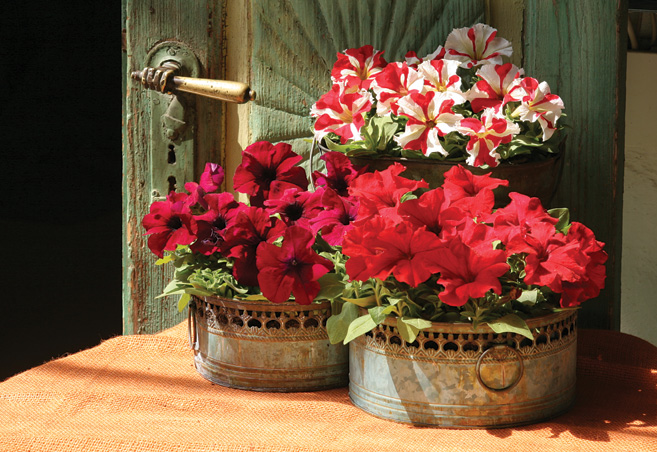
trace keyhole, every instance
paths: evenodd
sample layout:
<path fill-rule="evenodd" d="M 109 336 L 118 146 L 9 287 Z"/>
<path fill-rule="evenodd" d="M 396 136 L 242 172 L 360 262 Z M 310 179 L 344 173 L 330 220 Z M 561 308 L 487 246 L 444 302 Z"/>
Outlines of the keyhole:
<path fill-rule="evenodd" d="M 176 162 L 176 156 L 175 149 L 174 145 L 170 144 L 168 147 L 169 151 L 168 152 L 168 164 L 175 164 Z"/>
<path fill-rule="evenodd" d="M 173 176 L 170 176 L 168 177 L 169 189 L 168 191 L 169 193 L 176 190 L 176 178 Z"/>

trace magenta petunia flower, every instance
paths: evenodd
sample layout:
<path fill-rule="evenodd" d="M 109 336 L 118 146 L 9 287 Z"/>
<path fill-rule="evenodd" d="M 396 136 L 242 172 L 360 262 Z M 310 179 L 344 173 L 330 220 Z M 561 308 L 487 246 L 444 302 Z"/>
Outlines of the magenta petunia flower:
<path fill-rule="evenodd" d="M 283 241 L 280 247 L 269 243 L 263 242 L 258 248 L 257 254 L 258 280 L 263 295 L 272 302 L 279 303 L 289 300 L 290 294 L 294 295 L 296 303 L 304 305 L 310 304 L 320 291 L 320 285 L 317 280 L 333 268 L 332 262 L 318 255 L 312 248 L 315 238 L 311 232 L 299 226 L 293 226 L 286 229 L 283 237 Z"/>
<path fill-rule="evenodd" d="M 309 185 L 303 168 L 295 166 L 303 158 L 292 151 L 291 145 L 284 143 L 279 143 L 275 145 L 265 141 L 261 141 L 248 146 L 243 152 L 243 162 L 237 167 L 234 177 L 234 189 L 249 196 L 251 205 L 259 207 L 264 206 L 264 201 L 269 198 L 269 193 L 272 182 L 278 181 L 287 185 L 291 188 L 295 186 L 305 190 Z"/>
<path fill-rule="evenodd" d="M 316 217 L 323 208 L 321 204 L 321 191 L 317 192 L 311 192 L 295 187 L 286 189 L 276 198 L 271 197 L 265 201 L 266 210 L 272 215 L 279 214 L 282 220 L 289 226 L 295 225 L 300 226 L 306 229 L 310 229 L 310 220 Z"/>
<path fill-rule="evenodd" d="M 314 182 L 317 186 L 330 188 L 336 191 L 339 196 L 349 196 L 348 187 L 354 179 L 365 172 L 367 167 L 354 166 L 350 159 L 344 153 L 332 151 L 322 154 L 321 159 L 326 163 L 326 175 L 316 170 L 312 175 Z"/>
<path fill-rule="evenodd" d="M 187 203 L 188 194 L 171 192 L 164 201 L 153 202 L 150 207 L 150 212 L 142 219 L 142 224 L 146 231 L 145 235 L 151 235 L 148 239 L 148 248 L 161 259 L 164 251 L 174 251 L 178 245 L 188 245 L 196 240 L 198 227 Z"/>
<path fill-rule="evenodd" d="M 225 234 L 224 240 L 225 256 L 234 258 L 233 275 L 240 283 L 249 286 L 258 286 L 258 269 L 256 265 L 256 255 L 258 246 L 264 242 L 272 242 L 282 236 L 286 228 L 284 222 L 276 217 L 272 217 L 262 208 L 251 206 L 239 212 L 234 219 L 231 227 Z"/>
<path fill-rule="evenodd" d="M 209 255 L 218 252 L 223 252 L 225 232 L 239 212 L 247 209 L 247 206 L 236 201 L 233 194 L 229 193 L 211 193 L 204 196 L 208 210 L 204 214 L 195 216 L 198 227 L 198 240 L 190 246 L 191 250 L 205 255 Z"/>
<path fill-rule="evenodd" d="M 314 233 L 321 231 L 323 239 L 331 246 L 341 246 L 346 232 L 353 228 L 353 222 L 356 220 L 358 212 L 358 203 L 355 197 L 342 197 L 334 190 L 330 188 L 326 188 L 323 192 L 321 203 L 325 210 L 319 212 L 310 222 L 311 227 Z"/>

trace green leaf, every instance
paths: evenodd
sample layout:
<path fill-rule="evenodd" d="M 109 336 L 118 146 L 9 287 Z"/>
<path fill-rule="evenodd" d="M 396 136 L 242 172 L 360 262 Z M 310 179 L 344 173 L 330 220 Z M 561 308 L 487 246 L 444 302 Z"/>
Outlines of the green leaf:
<path fill-rule="evenodd" d="M 536 304 L 536 303 L 538 299 L 539 291 L 538 289 L 535 289 L 531 290 L 523 290 L 521 295 L 518 297 L 517 301 L 518 301 L 525 304 L 532 304 L 530 305 Z"/>
<path fill-rule="evenodd" d="M 241 299 L 248 301 L 268 301 L 268 299 L 261 294 L 251 294 Z"/>
<path fill-rule="evenodd" d="M 368 309 L 368 311 L 373 320 L 377 325 L 383 322 L 387 316 L 395 310 L 394 306 L 376 306 Z"/>
<path fill-rule="evenodd" d="M 319 278 L 320 290 L 318 294 L 314 299 L 323 300 L 332 300 L 339 296 L 343 293 L 345 285 L 343 281 L 341 276 L 335 273 L 328 273 Z"/>
<path fill-rule="evenodd" d="M 555 226 L 556 230 L 562 232 L 563 234 L 567 234 L 570 225 L 569 210 L 566 208 L 557 208 L 548 210 L 548 214 L 554 218 L 556 218 L 559 220 Z"/>
<path fill-rule="evenodd" d="M 174 261 L 174 256 L 173 254 L 169 254 L 160 259 L 158 259 L 155 263 L 155 265 L 162 265 L 172 261 L 173 259 Z"/>
<path fill-rule="evenodd" d="M 333 344 L 336 344 L 344 340 L 347 334 L 350 325 L 354 320 L 358 318 L 358 306 L 351 303 L 344 303 L 341 312 L 338 314 L 334 314 L 327 320 L 327 332 L 329 337 L 329 341 Z"/>
<path fill-rule="evenodd" d="M 373 306 L 376 305 L 376 297 L 373 295 L 363 298 L 341 298 L 345 301 L 364 308 L 368 308 Z"/>
<path fill-rule="evenodd" d="M 430 327 L 432 322 L 424 319 L 414 318 L 403 317 L 399 318 L 398 317 L 397 328 L 401 336 L 406 342 L 410 343 L 414 342 L 418 334 L 419 330 Z"/>
<path fill-rule="evenodd" d="M 180 298 L 178 302 L 178 311 L 181 312 L 188 306 L 191 296 L 190 294 L 186 293 L 185 292 Z"/>
<path fill-rule="evenodd" d="M 487 322 L 490 328 L 496 333 L 500 334 L 509 332 L 519 334 L 529 339 L 533 340 L 533 336 L 525 321 L 516 314 L 509 314 L 495 320 Z"/>
<path fill-rule="evenodd" d="M 369 314 L 366 314 L 352 321 L 349 326 L 347 333 L 344 339 L 344 344 L 348 343 L 352 340 L 370 331 L 377 326 L 377 325 Z"/>

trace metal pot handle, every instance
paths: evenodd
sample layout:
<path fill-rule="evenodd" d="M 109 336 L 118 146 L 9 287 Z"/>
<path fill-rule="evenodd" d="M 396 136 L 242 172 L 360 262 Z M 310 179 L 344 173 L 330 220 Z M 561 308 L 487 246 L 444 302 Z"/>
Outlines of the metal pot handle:
<path fill-rule="evenodd" d="M 506 344 L 494 344 L 483 352 L 478 359 L 475 367 L 478 382 L 487 390 L 494 392 L 503 392 L 508 391 L 515 387 L 521 380 L 524 374 L 524 365 L 522 357 L 518 350 Z M 519 375 L 511 384 L 503 388 L 495 388 L 488 385 L 483 379 L 481 375 L 481 367 L 484 357 L 490 352 L 495 349 L 499 349 L 500 348 L 507 348 L 516 354 L 520 367 Z"/>
<path fill-rule="evenodd" d="M 190 349 L 194 350 L 194 352 L 198 351 L 198 334 L 197 330 L 196 309 L 195 304 L 190 303 L 188 310 L 188 341 Z"/>

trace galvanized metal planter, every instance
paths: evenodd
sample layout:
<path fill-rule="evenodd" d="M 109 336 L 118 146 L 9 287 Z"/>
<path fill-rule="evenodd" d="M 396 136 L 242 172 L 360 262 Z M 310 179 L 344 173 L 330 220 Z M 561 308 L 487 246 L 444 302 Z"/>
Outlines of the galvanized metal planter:
<path fill-rule="evenodd" d="M 491 428 L 512 426 L 537 422 L 560 414 L 568 410 L 574 401 L 576 372 L 576 311 L 567 311 L 529 320 L 528 324 L 534 335 L 533 341 L 516 334 L 496 334 L 483 325 L 475 332 L 469 324 L 434 323 L 432 328 L 422 331 L 414 343 L 409 344 L 401 339 L 396 329 L 396 319 L 390 318 L 366 336 L 361 336 L 350 343 L 350 398 L 356 406 L 376 416 L 413 424 L 457 428 Z"/>
<path fill-rule="evenodd" d="M 275 304 L 270 302 L 232 300 L 215 297 L 192 297 L 189 322 L 190 342 L 194 350 L 194 361 L 197 371 L 205 378 L 222 386 L 259 391 L 280 392 L 314 391 L 346 386 L 348 382 L 348 346 L 329 344 L 325 325 L 330 313 L 330 302 L 301 306 L 294 303 Z"/>

